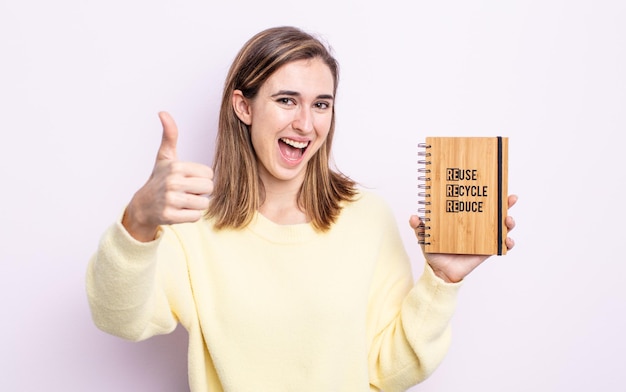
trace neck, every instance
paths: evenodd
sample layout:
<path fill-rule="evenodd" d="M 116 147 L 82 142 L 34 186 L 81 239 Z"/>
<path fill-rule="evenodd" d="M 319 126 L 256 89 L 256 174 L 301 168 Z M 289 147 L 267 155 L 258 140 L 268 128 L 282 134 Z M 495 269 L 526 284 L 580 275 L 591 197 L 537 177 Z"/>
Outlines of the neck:
<path fill-rule="evenodd" d="M 259 209 L 259 213 L 275 223 L 280 224 L 294 224 L 307 223 L 309 220 L 305 212 L 300 209 L 298 205 L 298 194 L 301 187 L 301 181 L 280 181 L 275 179 L 263 180 L 264 191 L 265 189 L 264 199 Z"/>

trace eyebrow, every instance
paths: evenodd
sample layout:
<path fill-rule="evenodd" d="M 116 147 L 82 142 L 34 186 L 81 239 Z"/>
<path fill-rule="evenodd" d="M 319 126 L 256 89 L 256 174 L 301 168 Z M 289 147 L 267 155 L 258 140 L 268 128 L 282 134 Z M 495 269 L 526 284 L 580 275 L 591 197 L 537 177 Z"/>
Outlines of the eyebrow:
<path fill-rule="evenodd" d="M 283 95 L 299 97 L 302 95 L 298 92 L 289 90 L 281 90 L 271 96 L 272 98 Z M 332 94 L 321 94 L 316 97 L 316 99 L 321 99 L 334 100 L 334 98 Z"/>

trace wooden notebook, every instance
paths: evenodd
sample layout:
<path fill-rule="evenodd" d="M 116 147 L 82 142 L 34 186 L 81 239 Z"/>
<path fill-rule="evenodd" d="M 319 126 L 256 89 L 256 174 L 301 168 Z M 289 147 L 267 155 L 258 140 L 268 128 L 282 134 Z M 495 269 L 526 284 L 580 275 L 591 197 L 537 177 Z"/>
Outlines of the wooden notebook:
<path fill-rule="evenodd" d="M 507 250 L 505 243 L 507 229 L 504 223 L 508 207 L 508 137 L 426 137 L 426 143 L 420 144 L 420 178 L 420 213 L 425 225 L 424 235 L 420 240 L 428 253 L 481 254 L 488 255 L 505 255 Z"/>

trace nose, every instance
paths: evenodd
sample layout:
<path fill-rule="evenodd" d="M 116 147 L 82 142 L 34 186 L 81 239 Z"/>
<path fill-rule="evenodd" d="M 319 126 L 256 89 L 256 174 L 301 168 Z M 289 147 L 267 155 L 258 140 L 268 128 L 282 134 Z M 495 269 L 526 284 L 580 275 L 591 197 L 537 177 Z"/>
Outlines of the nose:
<path fill-rule="evenodd" d="M 303 106 L 298 108 L 295 114 L 294 119 L 292 124 L 294 129 L 298 130 L 302 133 L 308 133 L 312 132 L 314 128 L 313 123 L 313 114 L 309 108 Z"/>

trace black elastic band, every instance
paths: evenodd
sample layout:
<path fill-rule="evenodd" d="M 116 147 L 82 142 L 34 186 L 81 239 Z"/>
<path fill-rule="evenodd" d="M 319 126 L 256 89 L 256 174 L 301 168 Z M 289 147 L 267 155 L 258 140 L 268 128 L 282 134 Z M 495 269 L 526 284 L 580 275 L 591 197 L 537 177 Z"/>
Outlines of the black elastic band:
<path fill-rule="evenodd" d="M 503 206 L 503 194 L 502 196 L 503 190 L 503 179 L 502 156 L 502 137 L 498 135 L 497 140 L 497 183 L 498 189 L 497 193 L 498 199 L 497 226 L 498 230 L 497 241 L 498 241 L 497 248 L 497 254 L 502 256 L 503 230 L 502 226 L 503 224 L 503 216 L 502 212 Z"/>

